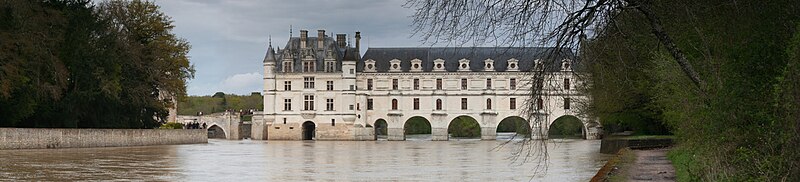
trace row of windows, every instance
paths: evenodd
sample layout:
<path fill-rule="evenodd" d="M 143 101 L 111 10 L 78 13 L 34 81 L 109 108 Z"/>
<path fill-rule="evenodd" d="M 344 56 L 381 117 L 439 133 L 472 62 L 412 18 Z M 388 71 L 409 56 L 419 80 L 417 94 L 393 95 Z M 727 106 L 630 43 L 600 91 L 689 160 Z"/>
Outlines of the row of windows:
<path fill-rule="evenodd" d="M 420 105 L 420 99 L 418 98 L 413 98 L 413 110 L 419 110 L 420 108 L 419 103 Z M 461 109 L 463 110 L 467 110 L 468 108 L 468 102 L 467 98 L 461 98 Z M 509 103 L 509 109 L 516 109 L 516 98 L 510 98 Z M 373 99 L 367 99 L 367 110 L 373 110 Z M 436 102 L 436 110 L 442 110 L 442 99 L 438 99 L 434 102 Z M 398 100 L 396 99 L 392 99 L 392 110 L 398 110 Z M 490 98 L 486 100 L 486 109 L 492 109 L 492 101 Z"/>
<path fill-rule="evenodd" d="M 304 77 L 304 89 L 314 89 L 315 87 L 315 78 L 313 77 Z M 288 91 L 292 90 L 292 81 L 284 81 L 284 91 Z M 335 90 L 334 89 L 334 81 L 326 81 L 326 90 L 331 91 Z M 355 89 L 354 85 L 350 85 L 350 90 L 355 90 Z"/>
<path fill-rule="evenodd" d="M 304 89 L 314 89 L 315 81 L 315 77 L 304 77 Z M 509 80 L 509 85 L 511 90 L 517 90 L 517 81 L 514 77 Z M 392 79 L 392 90 L 399 90 L 399 79 Z M 413 90 L 420 90 L 420 79 L 413 79 Z M 288 91 L 292 90 L 292 81 L 284 81 L 284 90 Z M 330 91 L 334 90 L 334 81 L 326 81 L 326 90 Z M 461 90 L 467 90 L 468 86 L 468 79 L 461 79 Z M 367 90 L 373 90 L 373 79 L 367 79 Z M 436 89 L 441 91 L 442 87 L 442 79 L 436 79 Z M 491 90 L 492 86 L 492 79 L 490 78 L 486 80 L 486 88 Z M 564 89 L 570 89 L 570 79 L 564 79 Z M 538 80 L 536 87 L 541 86 L 542 80 Z M 350 90 L 355 90 L 354 86 L 350 85 Z"/>
<path fill-rule="evenodd" d="M 511 78 L 510 80 L 509 78 L 509 85 L 511 90 L 515 90 L 517 87 L 517 81 L 515 78 Z M 468 86 L 468 79 L 463 78 L 465 79 L 461 79 L 461 89 L 463 90 L 467 90 Z M 399 80 L 397 79 L 392 79 L 392 90 L 398 90 L 399 88 Z M 442 87 L 443 81 L 441 78 L 437 78 L 439 79 L 436 79 L 436 89 L 441 91 Z M 420 86 L 419 79 L 413 79 L 413 90 L 419 90 Z M 367 90 L 373 90 L 373 79 L 367 79 Z M 490 78 L 486 79 L 486 89 L 492 89 L 492 80 L 493 79 Z M 564 82 L 567 84 L 566 88 L 568 88 L 568 79 Z"/>
<path fill-rule="evenodd" d="M 303 68 L 302 72 L 315 72 L 316 70 L 316 63 L 313 61 L 304 61 L 302 64 Z M 329 61 L 325 63 L 325 72 L 335 72 L 336 70 L 336 63 L 334 62 Z M 284 61 L 283 64 L 283 72 L 293 72 L 292 62 L 290 61 Z M 349 69 L 349 73 L 351 74 L 355 74 L 355 69 Z"/>
<path fill-rule="evenodd" d="M 314 110 L 314 95 L 304 95 L 304 110 Z M 326 111 L 334 111 L 334 99 L 326 99 Z M 290 111 L 292 107 L 291 104 L 291 99 L 284 99 L 284 111 Z M 516 98 L 509 98 L 509 109 L 513 110 L 517 108 Z M 413 98 L 413 110 L 420 110 L 420 98 Z M 461 110 L 468 110 L 468 102 L 467 98 L 461 98 Z M 373 110 L 374 106 L 373 99 L 367 99 L 367 110 Z M 392 104 L 391 109 L 394 110 L 398 110 L 398 99 L 392 99 L 391 104 Z M 570 98 L 564 98 L 564 109 L 570 109 Z M 442 110 L 442 100 L 437 98 L 436 102 L 436 110 Z M 486 101 L 486 109 L 492 109 L 492 101 L 489 97 Z M 543 109 L 543 100 L 539 98 L 536 103 L 539 110 Z M 353 110 L 353 106 L 350 104 L 350 110 Z"/>
<path fill-rule="evenodd" d="M 517 80 L 514 78 L 509 78 L 509 85 L 511 90 L 517 90 Z M 399 90 L 399 79 L 392 79 L 392 90 Z M 461 90 L 467 90 L 468 86 L 468 79 L 463 78 L 465 79 L 461 79 Z M 563 88 L 568 91 L 571 87 L 570 83 L 570 79 L 566 78 L 568 79 L 564 79 Z M 413 79 L 413 90 L 419 90 L 420 88 L 419 79 Z M 443 82 L 441 78 L 436 79 L 436 90 L 442 90 L 442 82 Z M 373 79 L 367 79 L 367 90 L 373 90 Z M 488 78 L 486 81 L 486 89 L 492 89 L 492 78 Z M 536 87 L 543 85 L 543 80 L 538 80 Z"/>

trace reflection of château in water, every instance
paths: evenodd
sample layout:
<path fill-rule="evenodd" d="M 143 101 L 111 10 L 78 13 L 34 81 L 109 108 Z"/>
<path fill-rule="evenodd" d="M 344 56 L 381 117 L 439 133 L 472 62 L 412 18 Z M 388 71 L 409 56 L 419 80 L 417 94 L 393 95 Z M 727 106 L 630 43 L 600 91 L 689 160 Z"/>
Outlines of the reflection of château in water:
<path fill-rule="evenodd" d="M 291 37 L 283 49 L 274 50 L 270 44 L 263 63 L 265 71 L 264 117 L 253 117 L 252 139 L 287 140 L 316 139 L 321 140 L 374 140 L 377 129 L 387 128 L 388 140 L 404 140 L 404 125 L 412 118 L 430 122 L 433 140 L 448 140 L 447 127 L 456 118 L 462 116 L 471 118 L 480 125 L 482 139 L 495 139 L 497 127 L 501 121 L 519 119 L 530 87 L 528 71 L 539 70 L 551 73 L 545 82 L 545 95 L 534 104 L 545 124 L 533 125 L 534 129 L 545 127 L 561 116 L 574 114 L 569 103 L 584 98 L 575 91 L 575 84 L 580 84 L 572 74 L 571 60 L 574 56 L 571 51 L 564 51 L 555 56 L 547 56 L 553 48 L 492 48 L 488 47 L 468 48 L 441 48 L 431 47 L 409 48 L 369 48 L 363 57 L 359 56 L 360 44 L 360 32 L 355 33 L 355 47 L 347 45 L 346 34 L 337 34 L 335 39 L 325 35 L 325 30 L 318 30 L 318 37 L 308 37 L 307 30 L 301 30 L 300 37 Z M 594 139 L 599 135 L 593 124 L 584 125 L 584 131 L 588 131 L 587 138 Z M 582 119 L 586 123 L 595 121 Z"/>

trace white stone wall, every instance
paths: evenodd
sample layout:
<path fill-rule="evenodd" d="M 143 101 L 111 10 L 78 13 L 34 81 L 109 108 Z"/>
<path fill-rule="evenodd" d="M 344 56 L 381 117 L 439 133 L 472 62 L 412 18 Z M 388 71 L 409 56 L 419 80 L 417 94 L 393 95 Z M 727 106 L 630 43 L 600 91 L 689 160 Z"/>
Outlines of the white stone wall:
<path fill-rule="evenodd" d="M 389 139 L 398 140 L 404 139 L 402 132 L 405 123 L 410 117 L 419 116 L 425 118 L 431 123 L 434 140 L 447 140 L 447 127 L 454 118 L 461 116 L 469 116 L 478 121 L 482 129 L 482 139 L 495 139 L 495 128 L 503 119 L 514 116 L 522 116 L 529 93 L 531 72 L 472 72 L 468 71 L 448 72 L 402 72 L 349 74 L 349 70 L 355 65 L 343 64 L 342 72 L 336 73 L 282 73 L 276 74 L 269 71 L 265 73 L 265 111 L 263 120 L 254 122 L 253 131 L 267 134 L 253 134 L 254 139 L 296 140 L 302 138 L 302 122 L 313 121 L 317 129 L 316 139 L 327 140 L 352 140 L 374 137 L 362 136 L 364 128 L 380 119 L 387 120 L 389 131 Z M 539 124 L 546 129 L 557 118 L 564 115 L 576 115 L 577 103 L 587 98 L 576 91 L 576 85 L 581 84 L 578 78 L 570 71 L 547 73 L 545 84 L 544 109 L 537 112 L 542 114 L 544 123 Z M 304 98 L 305 94 L 314 94 L 314 111 L 303 111 Z M 304 89 L 304 77 L 312 76 L 316 79 L 314 89 Z M 334 99 L 335 107 L 333 111 L 326 111 L 326 99 Z M 292 99 L 292 110 L 284 110 L 284 99 Z M 571 109 L 564 110 L 564 97 L 571 98 Z M 326 91 L 327 81 L 334 81 L 334 91 Z M 468 110 L 461 109 L 461 98 L 467 98 Z M 419 98 L 419 110 L 413 110 L 413 98 Z M 436 99 L 442 99 L 442 110 L 435 110 Z M 290 92 L 284 90 L 284 81 L 292 81 Z M 516 98 L 516 109 L 510 109 L 510 98 Z M 398 99 L 398 110 L 392 110 L 392 99 Z M 570 89 L 565 89 L 563 83 L 565 78 L 570 79 Z M 510 78 L 516 79 L 516 89 L 510 89 Z M 373 90 L 368 90 L 367 79 L 373 79 Z M 392 79 L 398 79 L 398 90 L 393 90 Z M 373 99 L 373 110 L 368 110 L 367 99 Z M 413 86 L 413 79 L 419 79 L 419 89 L 415 90 Z M 436 89 L 436 79 L 442 79 L 442 89 Z M 467 89 L 461 89 L 461 79 L 467 79 Z M 597 121 L 578 116 L 584 123 Z M 491 99 L 492 109 L 487 109 L 487 99 Z M 491 79 L 492 87 L 487 89 L 487 79 Z M 264 69 L 271 70 L 270 65 L 266 65 Z M 352 84 L 357 90 L 349 90 Z M 595 131 L 586 127 L 585 131 Z M 533 125 L 534 130 L 540 127 Z M 336 121 L 335 127 L 332 120 Z"/>

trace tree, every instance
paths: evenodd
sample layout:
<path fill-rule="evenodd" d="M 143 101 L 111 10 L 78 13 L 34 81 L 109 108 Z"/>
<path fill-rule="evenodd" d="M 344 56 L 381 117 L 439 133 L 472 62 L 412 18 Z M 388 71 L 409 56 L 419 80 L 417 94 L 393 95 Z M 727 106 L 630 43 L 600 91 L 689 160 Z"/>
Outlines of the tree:
<path fill-rule="evenodd" d="M 185 94 L 185 81 L 193 76 L 194 71 L 186 56 L 189 48 L 188 43 L 171 33 L 172 26 L 170 18 L 158 11 L 158 7 L 150 2 L 105 1 L 96 6 L 87 0 L 22 1 L 14 0 L 0 2 L 0 39 L 0 65 L 0 113 L 7 117 L 0 118 L 0 126 L 21 127 L 72 127 L 95 128 L 154 128 L 166 117 L 168 108 Z"/>
<path fill-rule="evenodd" d="M 564 0 L 514 1 L 438 1 L 412 0 L 406 5 L 416 9 L 414 26 L 424 40 L 435 43 L 442 41 L 456 45 L 468 43 L 481 44 L 565 47 L 580 51 L 581 59 L 587 68 L 588 91 L 592 101 L 585 110 L 603 120 L 650 120 L 654 123 L 666 123 L 677 136 L 678 146 L 670 153 L 681 180 L 694 181 L 798 181 L 800 177 L 797 168 L 800 157 L 796 150 L 800 136 L 796 116 L 799 112 L 792 102 L 796 100 L 797 87 L 796 58 L 796 42 L 789 41 L 797 34 L 800 20 L 797 3 L 793 1 L 752 2 L 748 1 L 668 1 L 612 0 L 578 1 Z M 533 87 L 530 92 L 533 99 L 541 87 Z M 542 79 L 541 75 L 532 72 L 533 79 Z"/>

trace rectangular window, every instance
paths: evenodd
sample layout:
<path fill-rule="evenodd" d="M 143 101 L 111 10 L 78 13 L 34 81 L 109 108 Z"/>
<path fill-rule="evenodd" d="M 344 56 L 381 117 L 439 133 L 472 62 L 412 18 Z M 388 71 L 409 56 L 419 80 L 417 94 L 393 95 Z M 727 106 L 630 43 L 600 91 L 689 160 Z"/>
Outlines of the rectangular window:
<path fill-rule="evenodd" d="M 290 111 L 292 110 L 291 105 L 291 99 L 284 99 L 284 111 Z"/>
<path fill-rule="evenodd" d="M 349 105 L 349 110 L 354 110 L 354 105 L 350 104 L 352 105 Z"/>
<path fill-rule="evenodd" d="M 314 72 L 316 67 L 315 68 L 315 63 L 312 61 L 306 61 L 304 62 L 303 63 L 303 71 L 306 72 Z"/>
<path fill-rule="evenodd" d="M 326 70 L 324 71 L 329 72 L 334 72 L 335 70 L 335 62 L 326 62 Z"/>
<path fill-rule="evenodd" d="M 438 90 L 442 90 L 442 80 L 441 78 L 437 78 L 436 81 L 436 89 Z"/>
<path fill-rule="evenodd" d="M 512 90 L 516 90 L 516 85 L 517 87 L 516 83 L 516 79 L 515 78 L 511 78 L 509 82 L 510 84 L 510 89 Z"/>
<path fill-rule="evenodd" d="M 413 82 L 413 89 L 415 90 L 419 90 L 419 85 L 420 87 L 419 80 L 420 79 L 414 79 Z"/>
<path fill-rule="evenodd" d="M 537 108 L 538 110 L 542 110 L 543 108 L 543 99 L 541 98 L 537 98 L 537 103 L 536 101 L 537 105 Z"/>
<path fill-rule="evenodd" d="M 399 83 L 398 79 L 393 79 L 392 82 L 392 90 L 398 90 L 399 84 Z"/>
<path fill-rule="evenodd" d="M 467 98 L 461 98 L 461 109 L 463 110 L 467 110 L 468 106 L 467 108 Z"/>
<path fill-rule="evenodd" d="M 373 90 L 373 79 L 367 79 L 367 90 Z"/>
<path fill-rule="evenodd" d="M 570 109 L 570 98 L 564 98 L 564 109 Z"/>
<path fill-rule="evenodd" d="M 414 98 L 413 101 L 413 109 L 415 110 L 419 110 L 419 98 Z"/>
<path fill-rule="evenodd" d="M 284 81 L 284 90 L 286 91 L 290 91 L 291 89 L 291 83 L 293 82 L 289 81 Z"/>
<path fill-rule="evenodd" d="M 354 69 L 350 69 L 349 72 L 350 70 L 350 74 L 354 74 L 355 73 Z"/>
<path fill-rule="evenodd" d="M 373 110 L 373 99 L 367 99 L 367 110 Z"/>
<path fill-rule="evenodd" d="M 304 110 L 314 110 L 314 95 L 304 95 Z"/>
<path fill-rule="evenodd" d="M 514 98 L 510 98 L 509 103 L 509 107 L 511 110 L 515 110 L 516 108 L 516 99 Z"/>
<path fill-rule="evenodd" d="M 315 78 L 313 77 L 304 77 L 304 89 L 314 89 L 315 82 Z"/>
<path fill-rule="evenodd" d="M 349 90 L 355 90 L 355 86 L 353 85 L 349 85 Z"/>
<path fill-rule="evenodd" d="M 331 122 L 332 126 L 335 126 L 335 119 L 331 119 Z"/>
<path fill-rule="evenodd" d="M 468 83 L 467 79 L 461 79 L 461 90 L 467 90 L 468 84 Z"/>
<path fill-rule="evenodd" d="M 568 79 L 564 79 L 564 88 L 565 90 L 569 90 L 570 88 L 570 79 L 566 78 Z"/>
<path fill-rule="evenodd" d="M 326 111 L 333 111 L 334 109 L 334 99 L 326 99 Z"/>
<path fill-rule="evenodd" d="M 334 82 L 332 81 L 326 81 L 327 85 L 327 86 L 326 90 L 330 91 L 334 90 Z"/>
<path fill-rule="evenodd" d="M 293 72 L 292 67 L 292 62 L 290 61 L 284 61 L 283 64 L 283 72 L 290 73 L 288 72 Z"/>
<path fill-rule="evenodd" d="M 489 77 L 486 81 L 486 89 L 492 89 L 492 79 L 490 78 Z"/>

